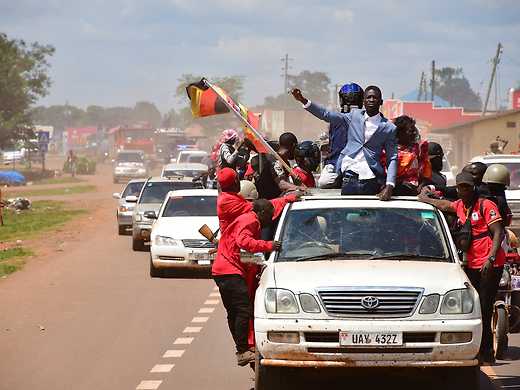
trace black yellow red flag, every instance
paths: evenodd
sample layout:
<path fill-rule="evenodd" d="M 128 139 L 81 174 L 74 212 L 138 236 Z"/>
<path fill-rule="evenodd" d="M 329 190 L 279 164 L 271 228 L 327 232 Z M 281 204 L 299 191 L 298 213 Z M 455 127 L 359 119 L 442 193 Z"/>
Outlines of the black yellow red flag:
<path fill-rule="evenodd" d="M 193 117 L 203 117 L 226 113 L 230 112 L 230 110 L 215 91 L 207 86 L 204 80 L 191 84 L 186 87 L 187 94 L 191 102 L 191 109 Z"/>

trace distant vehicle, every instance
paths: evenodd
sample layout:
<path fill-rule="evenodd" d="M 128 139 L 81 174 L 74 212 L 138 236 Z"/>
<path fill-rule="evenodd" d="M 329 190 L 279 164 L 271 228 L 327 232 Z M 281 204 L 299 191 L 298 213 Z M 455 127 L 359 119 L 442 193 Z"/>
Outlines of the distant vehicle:
<path fill-rule="evenodd" d="M 166 196 L 170 191 L 188 189 L 199 189 L 203 188 L 202 184 L 198 182 L 193 182 L 191 178 L 172 178 L 172 179 L 157 177 L 153 177 L 146 180 L 140 193 L 132 215 L 132 249 L 135 251 L 144 251 L 148 249 L 146 245 L 150 240 L 150 236 L 152 225 L 154 220 L 145 215 L 146 212 L 153 212 L 158 213 Z"/>
<path fill-rule="evenodd" d="M 161 177 L 169 177 L 182 176 L 194 178 L 199 176 L 203 173 L 208 171 L 208 166 L 204 164 L 196 163 L 172 163 L 164 166 L 161 173 Z"/>
<path fill-rule="evenodd" d="M 125 234 L 128 230 L 132 228 L 132 215 L 137 199 L 145 181 L 144 179 L 136 179 L 128 181 L 128 183 L 124 188 L 122 193 L 114 193 L 113 197 L 119 200 L 116 215 L 118 227 L 118 234 L 121 235 Z"/>
<path fill-rule="evenodd" d="M 441 173 L 445 176 L 447 181 L 447 185 L 450 186 L 455 185 L 455 176 L 453 172 L 453 169 L 446 155 L 444 155 L 443 160 L 443 165 Z"/>
<path fill-rule="evenodd" d="M 155 151 L 154 144 L 154 135 L 155 129 L 147 124 L 141 124 L 143 125 L 121 126 L 115 127 L 109 130 L 108 133 L 114 146 L 115 150 L 141 150 L 149 156 L 153 155 Z"/>
<path fill-rule="evenodd" d="M 2 163 L 5 165 L 9 165 L 15 163 L 15 164 L 24 161 L 25 157 L 25 151 L 23 150 L 8 150 L 0 152 L 2 157 Z"/>
<path fill-rule="evenodd" d="M 520 155 L 496 154 L 498 155 L 491 155 L 477 156 L 472 159 L 471 162 L 482 162 L 489 166 L 492 164 L 501 164 L 507 167 L 510 173 L 510 185 L 508 190 L 506 190 L 506 196 L 508 204 L 513 214 L 513 217 L 511 229 L 518 235 L 520 232 Z"/>
<path fill-rule="evenodd" d="M 256 345 L 255 390 L 295 388 L 289 382 L 294 368 L 313 370 L 320 368 L 357 369 L 361 367 L 417 367 L 439 369 L 448 374 L 456 389 L 479 389 L 479 371 L 477 357 L 481 341 L 482 323 L 478 294 L 463 271 L 447 222 L 440 211 L 413 198 L 396 197 L 392 202 L 381 202 L 375 197 L 354 197 L 316 194 L 285 207 L 274 239 L 283 242 L 281 250 L 270 255 L 263 268 L 254 304 L 254 325 Z"/>
<path fill-rule="evenodd" d="M 219 223 L 216 211 L 216 203 L 218 194 L 217 190 L 201 189 L 196 190 L 187 190 L 173 191 L 168 194 L 165 201 L 156 216 L 157 220 L 153 225 L 151 233 L 150 277 L 162 277 L 163 270 L 168 268 L 183 269 L 210 268 L 214 257 L 208 251 L 216 246 L 211 243 L 197 231 L 202 225 L 206 224 L 214 231 L 218 230 Z"/>
<path fill-rule="evenodd" d="M 202 163 L 204 159 L 208 157 L 208 153 L 206 151 L 196 150 L 184 150 L 179 153 L 177 160 L 174 162 L 181 163 Z"/>
<path fill-rule="evenodd" d="M 144 152 L 135 150 L 135 151 L 126 150 L 118 152 L 115 160 L 113 172 L 113 183 L 119 183 L 120 181 L 138 178 L 145 178 L 150 174 L 145 160 Z"/>

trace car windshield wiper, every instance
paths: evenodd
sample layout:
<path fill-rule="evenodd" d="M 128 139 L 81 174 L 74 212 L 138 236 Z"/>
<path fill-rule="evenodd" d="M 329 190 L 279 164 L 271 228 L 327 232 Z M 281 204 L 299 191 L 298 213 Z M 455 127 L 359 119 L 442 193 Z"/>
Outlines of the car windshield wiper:
<path fill-rule="evenodd" d="M 338 252 L 313 256 L 297 258 L 293 261 L 314 261 L 325 260 L 342 257 L 347 258 L 351 256 L 353 257 L 362 256 L 373 256 L 375 252 L 371 251 L 361 251 L 359 252 Z"/>
<path fill-rule="evenodd" d="M 426 256 L 414 253 L 391 253 L 393 254 L 381 255 L 375 255 L 370 258 L 372 260 L 392 259 L 413 260 L 415 259 L 420 260 L 447 260 L 447 258 L 446 257 L 436 256 Z"/>

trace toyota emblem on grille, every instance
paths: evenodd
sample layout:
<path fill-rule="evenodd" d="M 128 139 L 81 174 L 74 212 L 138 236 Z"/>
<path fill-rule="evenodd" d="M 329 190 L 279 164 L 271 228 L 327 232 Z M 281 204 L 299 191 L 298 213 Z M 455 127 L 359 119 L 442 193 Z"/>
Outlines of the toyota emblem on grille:
<path fill-rule="evenodd" d="M 368 310 L 377 308 L 379 305 L 379 299 L 373 296 L 366 296 L 361 299 L 361 304 L 365 309 L 369 309 Z"/>

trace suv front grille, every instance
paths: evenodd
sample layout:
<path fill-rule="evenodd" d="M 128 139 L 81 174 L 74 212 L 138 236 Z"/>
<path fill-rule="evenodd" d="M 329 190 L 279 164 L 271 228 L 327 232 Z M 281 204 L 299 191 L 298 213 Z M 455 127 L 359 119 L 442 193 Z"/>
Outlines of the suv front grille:
<path fill-rule="evenodd" d="M 185 247 L 192 248 L 213 248 L 216 246 L 215 245 L 207 240 L 191 239 L 186 239 L 182 240 L 182 242 Z"/>
<path fill-rule="evenodd" d="M 412 315 L 418 303 L 422 293 L 422 289 L 416 288 L 365 288 L 361 289 L 343 288 L 325 288 L 317 291 L 325 308 L 330 315 L 337 316 L 370 317 L 406 317 Z"/>

